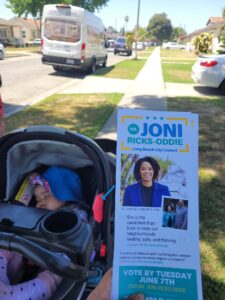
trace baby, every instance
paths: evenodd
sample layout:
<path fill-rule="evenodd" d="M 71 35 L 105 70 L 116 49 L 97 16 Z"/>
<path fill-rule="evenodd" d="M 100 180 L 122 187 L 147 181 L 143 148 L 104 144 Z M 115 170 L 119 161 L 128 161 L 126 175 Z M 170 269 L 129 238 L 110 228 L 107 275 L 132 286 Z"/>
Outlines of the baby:
<path fill-rule="evenodd" d="M 34 188 L 34 193 L 36 201 L 36 208 L 43 208 L 51 210 L 55 210 L 67 205 L 72 205 L 72 210 L 77 211 L 83 220 L 87 221 L 87 212 L 81 208 L 83 198 L 81 186 L 80 179 L 76 172 L 68 168 L 52 166 L 47 169 L 41 176 L 37 173 L 31 173 L 30 180 L 31 184 Z"/>
<path fill-rule="evenodd" d="M 79 177 L 76 172 L 70 169 L 62 167 L 52 166 L 47 169 L 44 173 L 40 175 L 37 173 L 32 173 L 30 177 L 30 182 L 33 187 L 37 208 L 43 208 L 51 210 L 55 210 L 72 203 L 74 207 L 74 210 L 80 214 L 82 219 L 87 220 L 87 214 L 85 210 L 81 209 L 79 203 L 81 203 L 83 198 L 80 181 Z M 22 259 L 23 259 L 21 254 L 14 251 L 11 251 L 0 249 L 0 300 L 13 300 L 32 299 L 30 300 L 50 299 L 62 279 L 61 277 L 48 271 L 44 271 L 38 274 L 36 278 L 25 282 L 16 284 L 19 280 L 16 275 L 20 273 L 23 268 Z"/>

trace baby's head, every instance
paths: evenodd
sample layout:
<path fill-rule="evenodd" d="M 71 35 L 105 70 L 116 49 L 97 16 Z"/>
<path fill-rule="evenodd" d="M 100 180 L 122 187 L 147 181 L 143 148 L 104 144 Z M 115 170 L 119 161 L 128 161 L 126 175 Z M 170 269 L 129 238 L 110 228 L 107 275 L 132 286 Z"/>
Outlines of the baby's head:
<path fill-rule="evenodd" d="M 40 175 L 34 172 L 30 177 L 31 183 L 34 187 L 34 194 L 37 202 L 36 207 L 41 208 L 45 208 L 51 210 L 55 210 L 63 206 L 69 202 L 78 202 L 82 201 L 82 196 L 81 185 L 79 177 L 76 172 L 70 169 L 62 167 L 52 166 L 47 169 L 44 173 Z"/>

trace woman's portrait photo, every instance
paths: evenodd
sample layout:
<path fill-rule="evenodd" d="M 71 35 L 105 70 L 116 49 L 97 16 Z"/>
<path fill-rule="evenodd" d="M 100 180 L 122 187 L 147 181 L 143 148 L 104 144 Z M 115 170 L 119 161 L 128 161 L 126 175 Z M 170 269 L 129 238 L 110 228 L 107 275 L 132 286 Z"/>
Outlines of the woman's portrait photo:
<path fill-rule="evenodd" d="M 129 154 L 127 155 L 123 154 L 121 161 L 122 165 L 121 176 L 121 182 L 122 202 L 122 206 L 149 207 L 161 207 L 162 199 L 163 196 L 170 196 L 170 192 L 168 186 L 164 185 L 159 182 L 163 175 L 166 171 L 167 162 L 163 161 L 159 162 L 154 158 L 150 156 L 140 157 L 139 155 L 135 155 Z M 160 165 L 162 162 L 163 170 Z"/>

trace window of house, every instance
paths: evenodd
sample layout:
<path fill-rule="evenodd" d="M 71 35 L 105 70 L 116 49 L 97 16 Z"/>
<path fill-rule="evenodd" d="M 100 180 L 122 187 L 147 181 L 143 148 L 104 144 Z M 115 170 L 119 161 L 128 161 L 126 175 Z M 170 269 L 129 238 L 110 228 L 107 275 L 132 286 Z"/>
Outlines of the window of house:
<path fill-rule="evenodd" d="M 0 37 L 4 37 L 2 38 L 6 37 L 6 29 L 4 28 L 0 28 Z"/>

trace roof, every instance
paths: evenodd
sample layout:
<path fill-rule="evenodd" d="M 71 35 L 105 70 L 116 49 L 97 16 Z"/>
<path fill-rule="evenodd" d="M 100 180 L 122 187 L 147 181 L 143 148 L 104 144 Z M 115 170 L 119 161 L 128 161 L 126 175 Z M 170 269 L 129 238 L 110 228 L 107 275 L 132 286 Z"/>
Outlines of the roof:
<path fill-rule="evenodd" d="M 0 25 L 5 26 L 9 26 L 13 27 L 11 26 L 18 27 L 22 27 L 18 24 L 17 24 L 12 20 L 8 20 L 1 18 L 0 19 Z"/>
<path fill-rule="evenodd" d="M 224 20 L 221 22 L 210 24 L 207 26 L 203 28 L 197 30 L 186 35 L 186 38 L 190 38 L 200 34 L 203 32 L 207 32 L 212 33 L 216 36 L 219 36 L 220 33 L 222 28 L 225 24 Z"/>
<path fill-rule="evenodd" d="M 26 27 L 32 30 L 36 30 L 36 28 L 35 24 L 30 24 L 32 23 L 27 22 L 27 20 L 23 18 L 14 17 L 10 20 L 17 24 L 23 27 Z"/>
<path fill-rule="evenodd" d="M 40 27 L 40 23 L 41 25 L 40 19 L 33 19 L 29 18 L 28 20 L 28 18 L 23 20 L 27 21 L 26 22 L 30 24 L 35 26 L 36 29 L 37 25 L 39 29 Z"/>
<path fill-rule="evenodd" d="M 218 23 L 225 22 L 225 18 L 221 17 L 210 17 L 207 22 L 206 25 L 209 26 L 207 25 Z"/>

